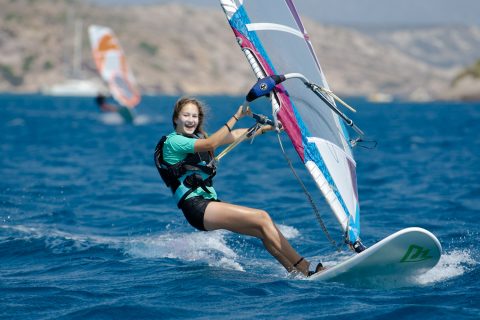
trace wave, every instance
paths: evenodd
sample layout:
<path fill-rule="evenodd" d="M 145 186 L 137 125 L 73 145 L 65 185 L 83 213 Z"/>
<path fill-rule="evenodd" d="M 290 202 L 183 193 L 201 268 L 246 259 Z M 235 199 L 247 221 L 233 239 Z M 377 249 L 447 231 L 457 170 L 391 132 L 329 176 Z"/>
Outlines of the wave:
<path fill-rule="evenodd" d="M 97 255 L 108 250 L 114 250 L 133 259 L 175 259 L 186 262 L 198 262 L 209 266 L 244 272 L 246 267 L 253 270 L 273 270 L 276 274 L 278 270 L 283 270 L 275 260 L 267 254 L 260 241 L 251 241 L 260 248 L 258 256 L 253 259 L 247 258 L 255 248 L 248 244 L 251 238 L 237 235 L 228 231 L 220 230 L 208 232 L 181 232 L 168 230 L 162 234 L 131 237 L 104 236 L 73 233 L 42 226 L 31 226 L 19 225 L 13 226 L 3 225 L 0 229 L 3 234 L 0 238 L 0 245 L 15 254 L 27 257 L 32 254 L 38 254 L 43 247 L 43 254 L 66 255 L 98 250 Z M 289 226 L 279 225 L 279 228 L 289 240 L 300 234 L 298 230 Z M 21 242 L 28 242 L 29 246 L 21 245 Z M 235 240 L 238 236 L 242 240 Z"/>
<path fill-rule="evenodd" d="M 134 259 L 173 259 L 182 262 L 205 264 L 212 267 L 243 272 L 254 270 L 253 273 L 271 274 L 282 277 L 287 274 L 280 265 L 264 249 L 260 241 L 255 240 L 226 231 L 220 230 L 209 232 L 183 232 L 168 230 L 156 235 L 128 236 L 107 236 L 73 233 L 43 226 L 4 225 L 0 227 L 1 233 L 0 243 L 4 257 L 9 251 L 13 255 L 27 257 L 34 254 L 55 255 L 72 255 L 87 251 L 91 254 L 110 256 L 119 254 Z M 410 278 L 404 282 L 395 284 L 402 286 L 429 286 L 459 277 L 473 270 L 480 261 L 476 260 L 477 254 L 470 249 L 453 249 L 444 252 L 437 266 L 424 274 Z M 314 265 L 319 260 L 327 267 L 335 265 L 351 256 L 350 252 L 343 251 L 321 256 L 308 257 Z M 285 225 L 278 226 L 287 239 L 295 239 L 300 233 L 296 228 Z M 375 283 L 381 287 L 389 286 L 389 283 Z M 22 245 L 25 241 L 29 245 Z"/>

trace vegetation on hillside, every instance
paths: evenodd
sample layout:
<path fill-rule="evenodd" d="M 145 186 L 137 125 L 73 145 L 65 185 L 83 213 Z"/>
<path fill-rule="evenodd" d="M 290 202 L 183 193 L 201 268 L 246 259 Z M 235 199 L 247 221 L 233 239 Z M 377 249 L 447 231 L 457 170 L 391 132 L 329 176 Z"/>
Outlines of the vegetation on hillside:
<path fill-rule="evenodd" d="M 13 71 L 11 66 L 2 64 L 0 64 L 0 79 L 2 79 L 14 87 L 17 87 L 23 84 L 23 77 L 22 75 L 18 75 Z"/>
<path fill-rule="evenodd" d="M 465 79 L 463 78 L 471 77 L 475 79 L 480 79 L 480 59 L 478 59 L 475 63 L 462 71 L 454 78 L 452 82 L 452 86 L 454 86 L 458 84 L 460 80 Z"/>

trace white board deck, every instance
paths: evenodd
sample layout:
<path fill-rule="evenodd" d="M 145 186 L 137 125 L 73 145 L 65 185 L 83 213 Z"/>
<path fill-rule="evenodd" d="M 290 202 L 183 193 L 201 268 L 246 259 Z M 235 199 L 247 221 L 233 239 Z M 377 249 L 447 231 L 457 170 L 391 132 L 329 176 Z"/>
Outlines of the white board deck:
<path fill-rule="evenodd" d="M 338 264 L 310 277 L 313 280 L 323 280 L 345 282 L 355 281 L 360 282 L 367 280 L 379 279 L 391 281 L 404 280 L 410 277 L 422 274 L 433 268 L 438 262 L 440 258 L 442 249 L 439 241 L 433 234 L 424 229 L 416 227 L 411 227 L 399 231 L 378 242 L 364 251 Z"/>

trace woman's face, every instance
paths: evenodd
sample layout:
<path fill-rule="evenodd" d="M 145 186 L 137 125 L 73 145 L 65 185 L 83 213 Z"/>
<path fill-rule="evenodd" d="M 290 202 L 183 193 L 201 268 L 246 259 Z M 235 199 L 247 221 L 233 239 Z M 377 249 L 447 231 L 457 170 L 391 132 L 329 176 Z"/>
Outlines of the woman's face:
<path fill-rule="evenodd" d="M 187 103 L 181 110 L 178 116 L 175 120 L 176 130 L 179 133 L 193 135 L 198 125 L 199 117 L 199 111 L 196 105 L 191 103 Z"/>

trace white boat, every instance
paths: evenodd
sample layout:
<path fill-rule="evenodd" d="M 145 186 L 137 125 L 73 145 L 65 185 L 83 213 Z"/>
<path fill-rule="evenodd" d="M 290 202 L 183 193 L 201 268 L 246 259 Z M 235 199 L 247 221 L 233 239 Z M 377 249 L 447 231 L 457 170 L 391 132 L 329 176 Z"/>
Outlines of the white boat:
<path fill-rule="evenodd" d="M 49 87 L 42 89 L 42 94 L 46 95 L 55 96 L 70 96 L 89 97 L 93 97 L 97 96 L 100 92 L 104 92 L 107 90 L 100 81 L 94 80 L 68 79 L 63 82 L 55 84 Z"/>
<path fill-rule="evenodd" d="M 77 20 L 75 23 L 75 35 L 73 45 L 73 51 L 72 62 L 70 66 L 66 63 L 68 70 L 66 79 L 58 83 L 48 86 L 44 86 L 41 90 L 42 94 L 53 96 L 69 96 L 90 97 L 94 97 L 103 92 L 108 92 L 102 82 L 96 79 L 83 79 L 81 69 L 82 53 L 82 34 L 83 24 L 81 20 Z"/>

